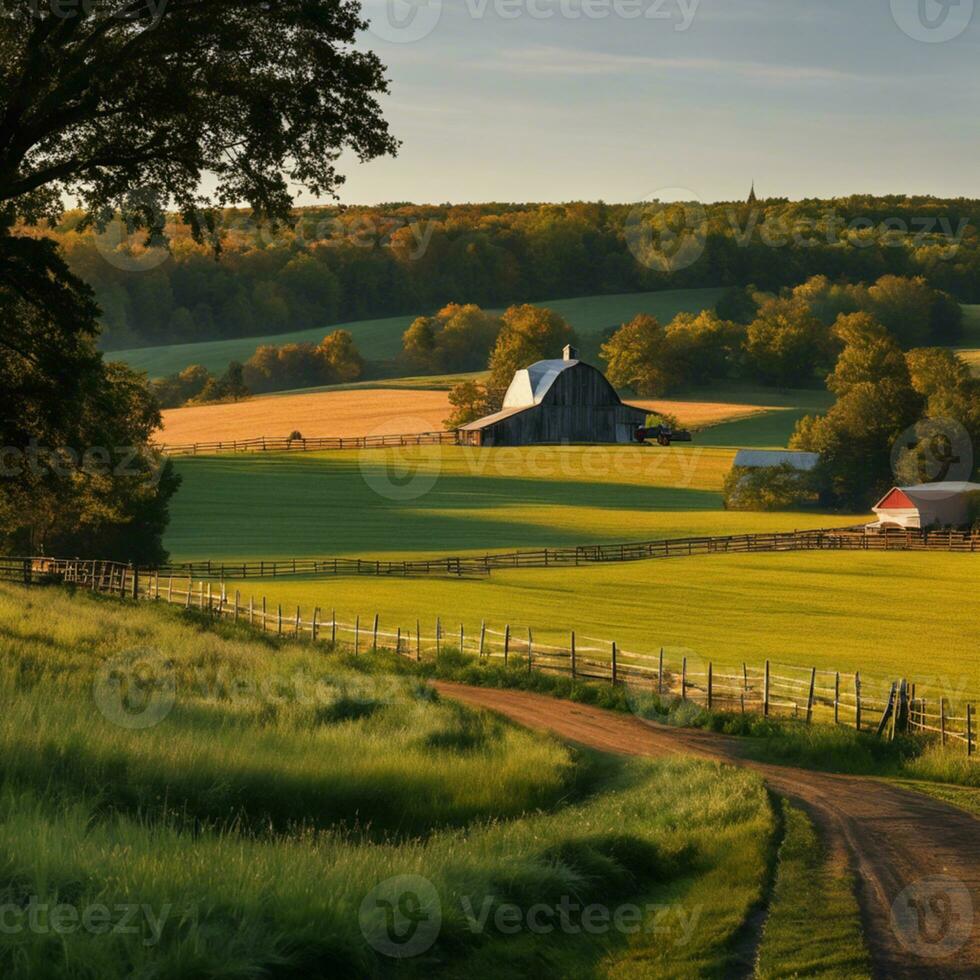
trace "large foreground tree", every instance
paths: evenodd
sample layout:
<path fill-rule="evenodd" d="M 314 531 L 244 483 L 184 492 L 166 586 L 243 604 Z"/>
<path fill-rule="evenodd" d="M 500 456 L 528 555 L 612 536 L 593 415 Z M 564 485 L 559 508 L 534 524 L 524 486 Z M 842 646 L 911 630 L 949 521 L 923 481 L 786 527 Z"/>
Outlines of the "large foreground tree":
<path fill-rule="evenodd" d="M 90 289 L 71 275 L 50 241 L 16 234 L 17 224 L 57 218 L 66 199 L 76 197 L 97 225 L 119 213 L 129 228 L 146 228 L 149 241 L 160 240 L 168 209 L 178 209 L 197 237 L 218 246 L 217 209 L 227 204 L 247 202 L 260 220 L 286 220 L 295 186 L 319 196 L 332 193 L 342 181 L 335 164 L 346 149 L 364 160 L 396 150 L 376 100 L 386 89 L 383 67 L 373 54 L 354 49 L 355 36 L 364 26 L 356 1 L 338 0 L 111 0 L 80 4 L 49 0 L 0 0 L 0 447 L 7 453 L 0 482 L 1 545 L 67 546 L 73 528 L 58 525 L 57 514 L 83 513 L 90 547 L 111 539 L 114 554 L 124 554 L 140 525 L 158 540 L 176 482 L 168 473 L 147 483 L 146 468 L 111 466 L 109 476 L 73 462 L 91 449 L 144 449 L 154 422 L 152 405 L 139 405 L 129 375 L 106 367 L 95 348 L 97 312 Z M 160 547 L 144 542 L 128 552 L 135 557 L 151 556 Z M 54 452 L 58 465 L 37 466 L 37 450 Z M 92 446 L 111 437 L 114 446 Z"/>

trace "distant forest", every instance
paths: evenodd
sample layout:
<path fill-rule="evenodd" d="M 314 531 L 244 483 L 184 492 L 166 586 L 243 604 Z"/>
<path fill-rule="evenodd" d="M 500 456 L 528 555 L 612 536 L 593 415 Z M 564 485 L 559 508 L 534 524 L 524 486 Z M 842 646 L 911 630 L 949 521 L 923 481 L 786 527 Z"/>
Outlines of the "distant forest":
<path fill-rule="evenodd" d="M 274 230 L 255 226 L 242 211 L 225 211 L 216 237 L 221 253 L 216 261 L 214 243 L 194 243 L 188 227 L 174 220 L 167 229 L 171 254 L 146 250 L 142 237 L 80 230 L 81 213 L 69 211 L 54 231 L 72 270 L 94 287 L 104 323 L 101 345 L 107 349 L 267 335 L 364 319 L 432 312 L 451 301 L 491 307 L 552 298 L 666 289 L 753 284 L 763 291 L 792 286 L 820 273 L 836 281 L 873 282 L 885 274 L 919 275 L 964 303 L 980 303 L 980 200 L 859 196 L 836 200 L 762 201 L 755 205 L 715 204 L 706 207 L 704 252 L 688 267 L 669 272 L 639 262 L 632 248 L 639 225 L 632 206 L 583 203 L 556 205 L 503 204 L 424 206 L 394 203 L 371 207 L 317 207 L 296 210 L 293 226 Z M 688 235 L 691 211 L 676 205 L 653 217 L 657 235 Z M 48 229 L 21 228 L 22 234 L 53 233 Z"/>

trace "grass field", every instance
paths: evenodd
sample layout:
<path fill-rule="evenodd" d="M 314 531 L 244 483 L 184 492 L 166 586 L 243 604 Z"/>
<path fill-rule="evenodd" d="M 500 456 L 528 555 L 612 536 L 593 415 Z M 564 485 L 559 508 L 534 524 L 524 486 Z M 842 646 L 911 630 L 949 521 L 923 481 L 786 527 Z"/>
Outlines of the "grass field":
<path fill-rule="evenodd" d="M 482 621 L 499 631 L 509 623 L 515 636 L 524 636 L 530 626 L 538 642 L 567 644 L 568 630 L 575 629 L 580 637 L 614 640 L 626 651 L 655 654 L 662 645 L 672 663 L 687 655 L 694 671 L 706 661 L 739 669 L 743 661 L 757 668 L 768 658 L 778 663 L 851 672 L 860 670 L 867 683 L 904 676 L 916 681 L 924 693 L 940 688 L 953 700 L 965 692 L 980 694 L 980 598 L 965 585 L 975 577 L 975 559 L 969 555 L 812 552 L 699 557 L 555 570 L 536 569 L 500 571 L 481 581 L 376 579 L 372 577 L 313 580 L 252 580 L 227 583 L 229 590 L 240 589 L 244 598 L 264 595 L 288 610 L 336 609 L 340 621 L 370 623 L 375 612 L 381 613 L 382 629 L 414 631 L 416 619 L 421 618 L 431 636 L 437 615 L 450 637 L 462 621 L 471 636 L 477 635 Z M 921 581 L 929 581 L 929 603 L 909 601 L 921 591 Z"/>
<path fill-rule="evenodd" d="M 108 355 L 109 359 L 123 362 L 154 377 L 166 375 L 179 371 L 190 364 L 201 364 L 213 371 L 223 371 L 230 360 L 246 361 L 259 346 L 318 340 L 333 330 L 344 329 L 350 331 L 362 356 L 371 361 L 389 361 L 401 351 L 401 336 L 418 314 L 332 325 L 284 334 L 230 340 L 113 351 Z M 565 316 L 579 335 L 584 356 L 594 358 L 602 335 L 608 328 L 617 327 L 639 313 L 651 313 L 666 323 L 679 312 L 696 312 L 714 306 L 724 290 L 718 289 L 691 289 L 539 301 L 539 305 L 546 306 Z"/>
<path fill-rule="evenodd" d="M 408 662 L 387 657 L 351 658 L 255 637 L 227 625 L 217 628 L 175 610 L 0 585 L 0 686 L 6 707 L 0 726 L 0 893 L 7 904 L 0 940 L 0 967 L 5 977 L 278 976 L 440 976 L 475 978 L 538 974 L 596 978 L 723 976 L 735 969 L 743 924 L 766 895 L 779 823 L 760 778 L 745 771 L 691 760 L 633 761 L 584 753 L 423 694 Z M 781 923 L 821 896 L 799 875 L 770 908 Z M 820 941 L 852 941 L 859 933 L 854 911 L 839 904 Z M 528 914 L 538 905 L 575 927 L 540 931 Z M 605 916 L 606 928 L 582 928 L 585 921 L 585 905 Z M 820 959 L 802 947 L 793 960 L 804 973 Z M 385 951 L 418 953 L 393 961 Z M 420 948 L 406 946 L 420 931 Z"/>
<path fill-rule="evenodd" d="M 732 449 L 696 445 L 652 446 L 535 447 L 520 449 L 480 449 L 469 447 L 409 447 L 404 449 L 180 459 L 175 463 L 185 482 L 171 504 L 172 518 L 165 542 L 175 559 L 354 554 L 374 557 L 466 553 L 660 537 L 838 526 L 842 517 L 816 513 L 739 513 L 722 511 L 720 488 L 734 456 Z"/>

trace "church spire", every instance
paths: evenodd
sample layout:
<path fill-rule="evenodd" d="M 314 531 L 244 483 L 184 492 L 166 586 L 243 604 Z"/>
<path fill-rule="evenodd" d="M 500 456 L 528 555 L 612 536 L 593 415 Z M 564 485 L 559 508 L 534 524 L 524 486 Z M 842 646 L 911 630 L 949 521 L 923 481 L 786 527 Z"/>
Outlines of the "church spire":
<path fill-rule="evenodd" d="M 754 179 L 753 179 L 749 197 L 747 203 L 751 205 L 757 203 L 757 196 L 755 190 L 754 183 Z"/>

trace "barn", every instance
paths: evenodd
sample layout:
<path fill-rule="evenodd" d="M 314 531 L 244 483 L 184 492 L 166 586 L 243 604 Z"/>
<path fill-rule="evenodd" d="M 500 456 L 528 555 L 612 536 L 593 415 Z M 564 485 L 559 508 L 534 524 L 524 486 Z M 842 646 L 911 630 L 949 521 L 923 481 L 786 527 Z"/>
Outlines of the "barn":
<path fill-rule="evenodd" d="M 457 431 L 461 444 L 484 446 L 514 446 L 554 443 L 631 443 L 636 429 L 645 424 L 647 411 L 623 403 L 613 387 L 598 369 L 578 359 L 577 351 L 570 346 L 565 346 L 562 359 L 542 360 L 516 372 L 504 398 L 502 410 L 463 426 Z"/>
<path fill-rule="evenodd" d="M 980 500 L 980 484 L 964 482 L 939 482 L 905 487 L 894 487 L 872 508 L 879 520 L 867 525 L 867 529 L 925 529 L 931 527 L 965 526 L 970 520 L 972 501 Z"/>

